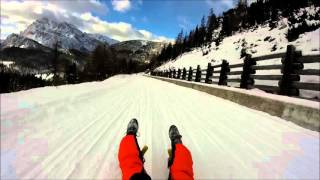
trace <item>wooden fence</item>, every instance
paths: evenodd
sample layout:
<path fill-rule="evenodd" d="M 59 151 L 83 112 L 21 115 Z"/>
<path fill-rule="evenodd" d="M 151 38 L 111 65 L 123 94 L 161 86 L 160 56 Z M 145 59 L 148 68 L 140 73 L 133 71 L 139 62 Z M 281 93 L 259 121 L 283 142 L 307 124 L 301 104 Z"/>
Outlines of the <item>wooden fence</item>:
<path fill-rule="evenodd" d="M 300 82 L 300 75 L 313 76 L 320 76 L 320 69 L 304 69 L 304 64 L 311 63 L 320 63 L 320 55 L 310 55 L 302 56 L 301 51 L 296 51 L 294 46 L 288 44 L 286 52 L 256 57 L 251 57 L 251 55 L 246 55 L 243 63 L 229 65 L 228 60 L 223 60 L 221 64 L 212 66 L 210 62 L 206 68 L 202 70 L 199 64 L 195 70 L 192 67 L 175 70 L 159 71 L 152 71 L 151 75 L 185 80 L 227 86 L 231 83 L 240 83 L 240 88 L 247 89 L 257 88 L 272 93 L 289 96 L 299 96 L 299 89 L 305 90 L 320 91 L 320 82 L 312 83 Z M 257 61 L 266 61 L 277 58 L 281 58 L 281 64 L 277 65 L 257 65 Z M 263 70 L 281 70 L 281 75 L 256 75 L 256 72 Z M 278 81 L 278 85 L 274 86 L 268 85 L 263 85 L 255 84 L 255 80 L 269 80 Z M 233 75 L 237 75 L 241 78 L 227 78 Z M 242 70 L 233 70 L 236 68 L 242 68 Z"/>

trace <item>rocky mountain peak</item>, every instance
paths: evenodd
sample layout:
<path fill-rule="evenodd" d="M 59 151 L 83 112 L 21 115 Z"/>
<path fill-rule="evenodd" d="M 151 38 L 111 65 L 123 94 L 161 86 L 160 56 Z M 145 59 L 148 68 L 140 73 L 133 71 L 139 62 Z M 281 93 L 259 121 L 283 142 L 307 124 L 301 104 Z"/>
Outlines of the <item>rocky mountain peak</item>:
<path fill-rule="evenodd" d="M 101 41 L 95 38 L 89 36 L 85 33 L 81 31 L 74 25 L 66 22 L 59 22 L 46 18 L 42 18 L 35 21 L 24 30 L 20 35 L 34 40 L 45 46 L 52 48 L 56 42 L 60 42 L 59 43 L 60 48 L 65 49 L 75 49 L 88 52 L 92 51 Z M 102 42 L 105 43 L 107 42 Z"/>

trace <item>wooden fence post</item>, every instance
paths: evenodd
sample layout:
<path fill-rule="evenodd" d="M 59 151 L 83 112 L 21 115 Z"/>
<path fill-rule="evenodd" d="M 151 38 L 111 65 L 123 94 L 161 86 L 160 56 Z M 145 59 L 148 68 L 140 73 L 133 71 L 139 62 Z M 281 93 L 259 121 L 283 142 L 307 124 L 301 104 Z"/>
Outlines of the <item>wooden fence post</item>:
<path fill-rule="evenodd" d="M 189 68 L 188 81 L 191 81 L 192 80 L 192 76 L 193 72 L 192 67 Z"/>
<path fill-rule="evenodd" d="M 201 78 L 201 70 L 200 65 L 197 65 L 196 75 L 195 80 L 195 82 L 200 82 Z"/>
<path fill-rule="evenodd" d="M 243 70 L 241 76 L 240 88 L 247 89 L 251 89 L 253 87 L 254 83 L 254 79 L 250 77 L 251 74 L 255 74 L 255 70 L 251 67 L 254 65 L 256 65 L 256 61 L 255 61 L 250 57 L 253 57 L 249 54 L 246 54 L 243 65 Z"/>
<path fill-rule="evenodd" d="M 205 83 L 211 83 L 212 82 L 211 78 L 213 73 L 213 68 L 211 64 L 212 63 L 208 63 L 208 65 L 206 73 Z"/>
<path fill-rule="evenodd" d="M 298 57 L 301 56 L 301 51 L 295 51 L 295 47 L 292 45 L 288 45 L 287 47 L 286 56 L 281 60 L 282 64 L 282 68 L 281 70 L 282 74 L 283 74 L 281 79 L 278 84 L 280 90 L 279 94 L 283 95 L 292 96 L 299 96 L 299 89 L 293 86 L 295 80 L 296 81 L 300 79 L 300 77 L 298 78 L 293 78 L 292 74 L 296 77 L 299 76 L 298 73 L 299 70 L 303 69 L 303 63 L 298 61 Z"/>
<path fill-rule="evenodd" d="M 181 69 L 179 67 L 178 72 L 177 79 L 180 79 L 181 77 L 180 78 L 181 74 Z"/>
<path fill-rule="evenodd" d="M 219 81 L 218 85 L 227 85 L 227 73 L 230 72 L 229 63 L 225 60 L 223 60 L 222 63 L 220 72 Z"/>
<path fill-rule="evenodd" d="M 186 78 L 186 70 L 187 69 L 183 68 L 182 79 L 185 80 Z"/>

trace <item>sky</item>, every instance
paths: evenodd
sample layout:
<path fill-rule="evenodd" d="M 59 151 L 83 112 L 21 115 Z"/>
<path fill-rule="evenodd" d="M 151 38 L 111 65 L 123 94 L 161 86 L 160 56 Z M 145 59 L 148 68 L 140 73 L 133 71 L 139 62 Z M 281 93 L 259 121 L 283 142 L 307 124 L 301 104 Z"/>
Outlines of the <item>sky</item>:
<path fill-rule="evenodd" d="M 136 39 L 140 39 L 158 41 L 170 41 L 174 40 L 178 33 L 182 30 L 186 33 L 199 24 L 203 15 L 207 16 L 211 7 L 217 15 L 218 15 L 234 6 L 236 0 L 104 0 L 44 0 L 42 1 L 38 0 L 34 1 L 30 0 L 1 0 L 1 39 L 5 39 L 10 33 L 18 33 L 22 31 L 35 20 L 44 17 L 46 17 L 56 21 L 72 23 L 81 30 L 88 33 L 97 33 L 108 36 L 114 39 L 121 41 Z"/>

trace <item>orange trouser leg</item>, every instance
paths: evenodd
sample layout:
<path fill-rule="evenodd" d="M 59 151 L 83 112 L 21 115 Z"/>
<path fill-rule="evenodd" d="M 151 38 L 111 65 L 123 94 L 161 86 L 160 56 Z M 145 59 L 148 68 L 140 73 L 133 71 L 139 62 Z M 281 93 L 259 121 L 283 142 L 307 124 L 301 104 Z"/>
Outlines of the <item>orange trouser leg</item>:
<path fill-rule="evenodd" d="M 131 176 L 135 174 L 136 173 L 141 173 L 143 169 L 143 163 L 139 156 L 139 150 L 134 135 L 126 135 L 122 140 L 120 144 L 118 155 L 119 164 L 122 172 L 122 179 L 125 180 L 129 180 Z"/>
<path fill-rule="evenodd" d="M 176 144 L 175 147 L 173 163 L 170 168 L 170 176 L 172 180 L 177 180 L 181 179 L 186 180 L 193 179 L 194 174 L 193 173 L 193 163 L 191 154 L 189 150 L 182 144 Z"/>

